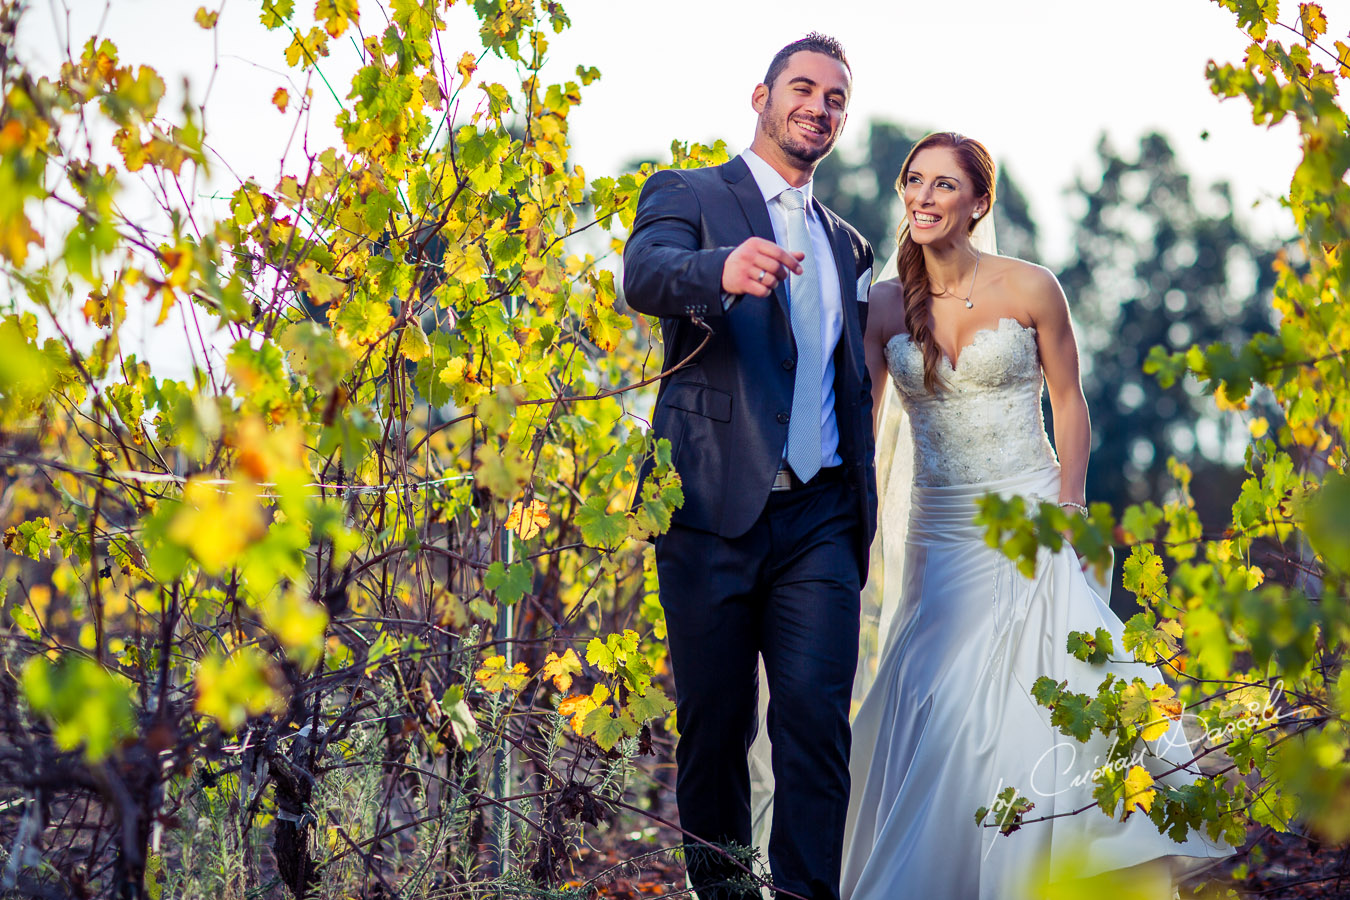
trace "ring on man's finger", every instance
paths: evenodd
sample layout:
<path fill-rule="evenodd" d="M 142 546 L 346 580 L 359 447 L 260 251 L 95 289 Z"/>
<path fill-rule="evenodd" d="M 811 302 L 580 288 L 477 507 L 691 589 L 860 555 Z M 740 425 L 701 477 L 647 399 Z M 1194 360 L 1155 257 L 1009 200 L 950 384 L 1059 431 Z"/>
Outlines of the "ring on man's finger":
<path fill-rule="evenodd" d="M 757 282 L 762 284 L 767 273 L 765 269 L 760 269 L 760 270 L 756 278 Z"/>

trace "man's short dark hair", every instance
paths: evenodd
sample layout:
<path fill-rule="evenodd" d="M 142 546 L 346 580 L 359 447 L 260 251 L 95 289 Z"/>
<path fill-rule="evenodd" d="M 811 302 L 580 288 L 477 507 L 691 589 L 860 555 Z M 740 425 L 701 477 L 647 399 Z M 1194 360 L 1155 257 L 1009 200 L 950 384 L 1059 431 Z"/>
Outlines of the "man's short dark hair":
<path fill-rule="evenodd" d="M 763 83 L 771 89 L 775 81 L 787 65 L 790 58 L 797 52 L 809 51 L 823 54 L 841 62 L 851 75 L 851 69 L 841 43 L 833 37 L 816 32 L 811 32 L 803 38 L 788 44 L 778 51 L 771 61 Z"/>

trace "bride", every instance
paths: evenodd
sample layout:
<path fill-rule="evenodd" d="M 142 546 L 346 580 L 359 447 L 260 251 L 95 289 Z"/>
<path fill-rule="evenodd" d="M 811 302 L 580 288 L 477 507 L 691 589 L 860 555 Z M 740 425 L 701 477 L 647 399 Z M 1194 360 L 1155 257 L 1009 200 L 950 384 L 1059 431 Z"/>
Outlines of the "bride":
<path fill-rule="evenodd" d="M 1009 835 L 976 824 L 975 809 L 992 806 L 1001 790 L 1012 786 L 1035 804 L 1027 820 L 1064 813 L 1093 803 L 1090 770 L 1107 762 L 1109 750 L 1101 736 L 1083 745 L 1057 731 L 1029 691 L 1043 674 L 1091 695 L 1108 672 L 1157 683 L 1156 671 L 1139 663 L 1080 663 L 1065 650 L 1069 632 L 1108 628 L 1119 649 L 1122 625 L 1090 585 L 1071 549 L 1041 553 L 1034 578 L 1028 579 L 972 525 L 977 500 L 989 491 L 1057 502 L 1064 509 L 1084 513 L 1090 428 L 1067 301 L 1055 277 L 1043 267 L 977 249 L 971 234 L 994 202 L 995 168 L 982 144 L 954 133 L 935 133 L 914 146 L 896 183 L 905 204 L 896 278 L 873 285 L 865 344 L 877 410 L 890 381 L 895 384 L 912 430 L 913 477 L 900 583 L 892 566 L 884 570 L 895 611 L 875 680 L 853 723 L 852 783 L 842 887 L 844 900 L 890 900 L 899 896 L 989 900 L 1026 896 L 1037 866 L 1074 866 L 1074 878 L 1128 868 L 1132 885 L 1170 899 L 1175 882 L 1233 851 L 1194 832 L 1184 843 L 1173 842 L 1137 811 L 1123 823 L 1096 810 L 1029 823 Z M 1136 760 L 1156 776 L 1193 756 L 1178 723 Z M 1052 403 L 1056 450 L 1047 440 L 1040 408 L 1043 382 Z M 1183 771 L 1158 780 L 1175 786 L 1194 778 Z M 898 436 L 879 434 L 879 448 Z"/>

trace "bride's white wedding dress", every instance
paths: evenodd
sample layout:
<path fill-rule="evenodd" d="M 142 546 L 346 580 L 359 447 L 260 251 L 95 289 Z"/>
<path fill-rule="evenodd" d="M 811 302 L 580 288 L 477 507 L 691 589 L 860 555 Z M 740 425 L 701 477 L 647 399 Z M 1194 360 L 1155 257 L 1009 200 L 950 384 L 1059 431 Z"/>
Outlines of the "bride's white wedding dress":
<path fill-rule="evenodd" d="M 1097 734 L 1085 745 L 1060 733 L 1029 693 L 1038 676 L 1048 675 L 1092 696 L 1107 673 L 1159 682 L 1156 670 L 1137 663 L 1087 664 L 1065 651 L 1069 631 L 1109 630 L 1120 657 L 1122 624 L 1087 581 L 1070 547 L 1055 555 L 1042 549 L 1034 579 L 1024 578 L 1002 553 L 986 545 L 982 528 L 972 525 L 977 499 L 989 492 L 1057 500 L 1059 467 L 1045 432 L 1041 411 L 1042 375 L 1034 330 L 1009 318 L 977 334 L 954 362 L 942 358 L 939 371 L 946 388 L 931 394 L 923 385 L 921 351 L 903 334 L 886 346 L 887 363 L 913 429 L 914 475 L 901 585 L 884 587 L 900 594 L 876 677 L 853 723 L 852 789 L 842 882 L 843 900 L 893 900 L 900 897 L 999 900 L 1016 897 L 1034 865 L 1075 860 L 1079 876 L 1156 861 L 1162 897 L 1172 897 L 1171 881 L 1234 851 L 1194 833 L 1183 843 L 1174 842 L 1138 811 L 1123 823 L 1094 809 L 1072 816 L 1028 824 L 1008 836 L 976 824 L 975 811 L 1010 785 L 1036 804 L 1026 819 L 1067 812 L 1092 803 L 1091 769 L 1108 761 L 1108 744 Z M 1193 757 L 1179 723 L 1149 748 L 1166 756 L 1136 759 L 1155 776 Z M 1161 780 L 1174 786 L 1193 779 L 1181 771 Z"/>

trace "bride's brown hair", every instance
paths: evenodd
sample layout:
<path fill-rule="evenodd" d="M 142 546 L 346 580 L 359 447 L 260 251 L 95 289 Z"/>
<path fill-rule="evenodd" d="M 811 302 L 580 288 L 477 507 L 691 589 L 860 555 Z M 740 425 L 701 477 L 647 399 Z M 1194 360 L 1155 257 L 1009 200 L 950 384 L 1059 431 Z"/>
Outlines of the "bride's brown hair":
<path fill-rule="evenodd" d="M 923 381 L 929 392 L 936 392 L 938 385 L 937 369 L 942 355 L 928 323 L 932 292 L 922 248 L 909 237 L 909 219 L 907 214 L 897 232 L 898 250 L 898 274 L 903 290 L 904 318 L 911 341 L 920 347 L 924 365 Z M 977 197 L 988 197 L 989 207 L 983 215 L 988 215 L 994 202 L 995 194 L 996 168 L 986 148 L 977 141 L 955 132 L 936 132 L 926 136 L 916 143 L 907 156 L 895 184 L 903 205 L 904 189 L 912 161 L 922 150 L 935 147 L 947 147 L 953 150 L 963 172 L 970 181 Z M 978 219 L 972 218 L 967 227 L 968 234 L 973 231 Z"/>

